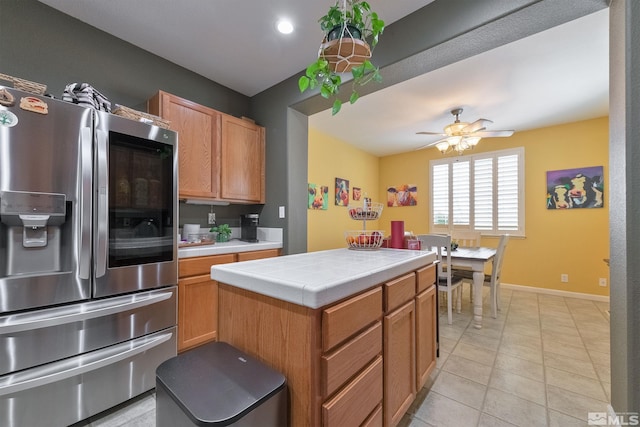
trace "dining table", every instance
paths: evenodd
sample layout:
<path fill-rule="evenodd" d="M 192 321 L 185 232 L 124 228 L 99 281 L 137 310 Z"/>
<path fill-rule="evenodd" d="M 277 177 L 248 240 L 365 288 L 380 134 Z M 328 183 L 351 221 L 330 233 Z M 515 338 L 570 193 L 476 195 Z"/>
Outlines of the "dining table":
<path fill-rule="evenodd" d="M 495 257 L 497 249 L 489 247 L 459 247 L 451 251 L 451 260 L 452 268 L 466 268 L 472 270 L 473 280 L 473 293 L 476 297 L 473 300 L 473 326 L 477 329 L 482 329 L 483 304 L 482 291 L 485 278 L 485 268 L 486 264 L 493 261 Z M 492 293 L 497 292 L 493 288 Z"/>

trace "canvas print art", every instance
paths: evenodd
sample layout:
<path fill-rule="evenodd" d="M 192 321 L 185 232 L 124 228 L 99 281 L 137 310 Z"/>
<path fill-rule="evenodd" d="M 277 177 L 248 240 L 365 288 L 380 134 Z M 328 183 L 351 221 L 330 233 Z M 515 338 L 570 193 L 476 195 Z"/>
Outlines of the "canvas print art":
<path fill-rule="evenodd" d="M 335 205 L 340 206 L 349 206 L 349 180 L 344 179 L 340 178 L 335 178 Z"/>
<path fill-rule="evenodd" d="M 354 201 L 358 201 L 362 199 L 361 198 L 362 192 L 360 187 L 353 187 L 352 197 Z"/>
<path fill-rule="evenodd" d="M 328 186 L 317 186 L 316 184 L 308 183 L 308 209 L 321 210 L 328 210 Z"/>
<path fill-rule="evenodd" d="M 387 207 L 409 206 L 413 206 L 417 205 L 417 186 L 414 184 L 404 184 L 398 186 L 392 187 L 388 187 L 387 192 Z"/>
<path fill-rule="evenodd" d="M 604 204 L 604 183 L 603 166 L 596 166 L 594 167 L 589 167 L 550 171 L 547 172 L 547 198 L 546 196 L 547 209 L 601 208 Z"/>

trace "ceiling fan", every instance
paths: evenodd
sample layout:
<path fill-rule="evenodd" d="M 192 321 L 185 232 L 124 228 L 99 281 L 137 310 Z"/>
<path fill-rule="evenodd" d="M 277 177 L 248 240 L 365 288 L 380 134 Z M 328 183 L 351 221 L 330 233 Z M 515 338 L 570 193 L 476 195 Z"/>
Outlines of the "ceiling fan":
<path fill-rule="evenodd" d="M 438 132 L 416 132 L 418 134 L 443 136 L 443 138 L 420 147 L 416 150 L 434 146 L 444 154 L 450 151 L 455 151 L 459 154 L 468 149 L 472 148 L 484 137 L 510 137 L 515 132 L 512 130 L 496 130 L 492 131 L 486 130 L 486 125 L 493 122 L 487 119 L 479 119 L 471 123 L 460 121 L 459 116 L 463 111 L 462 107 L 451 110 L 451 114 L 455 117 L 455 121 L 444 128 L 444 133 Z"/>

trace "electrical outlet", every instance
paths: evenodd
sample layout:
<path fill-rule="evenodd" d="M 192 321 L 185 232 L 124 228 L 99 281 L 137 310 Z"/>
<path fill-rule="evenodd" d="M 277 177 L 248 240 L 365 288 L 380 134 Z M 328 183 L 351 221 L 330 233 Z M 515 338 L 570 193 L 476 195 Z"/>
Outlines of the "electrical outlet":
<path fill-rule="evenodd" d="M 208 224 L 213 225 L 211 224 L 215 224 L 216 220 L 216 214 L 214 213 L 208 213 Z"/>
<path fill-rule="evenodd" d="M 566 283 L 570 282 L 569 281 L 569 279 L 568 274 L 561 274 L 561 282 Z"/>
<path fill-rule="evenodd" d="M 607 279 L 605 278 L 599 278 L 599 286 L 604 287 L 608 286 L 607 285 Z"/>

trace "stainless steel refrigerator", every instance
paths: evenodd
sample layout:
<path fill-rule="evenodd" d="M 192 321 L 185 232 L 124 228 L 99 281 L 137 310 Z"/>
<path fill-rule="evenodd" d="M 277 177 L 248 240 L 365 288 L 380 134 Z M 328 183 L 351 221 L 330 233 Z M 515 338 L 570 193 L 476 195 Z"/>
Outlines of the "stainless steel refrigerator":
<path fill-rule="evenodd" d="M 177 292 L 177 135 L 171 131 L 69 103 L 0 87 L 0 426 L 64 426 L 85 419 L 155 387 L 155 368 L 162 362 L 176 354 Z"/>

